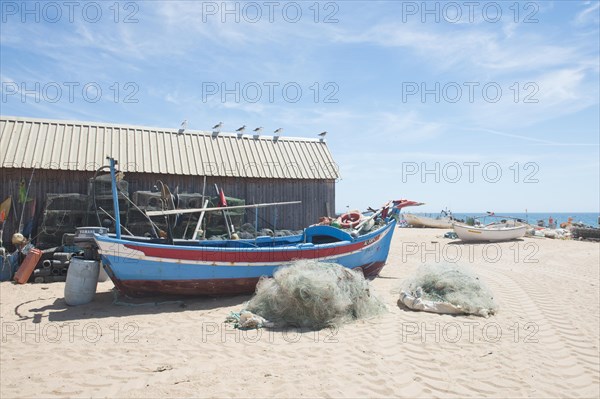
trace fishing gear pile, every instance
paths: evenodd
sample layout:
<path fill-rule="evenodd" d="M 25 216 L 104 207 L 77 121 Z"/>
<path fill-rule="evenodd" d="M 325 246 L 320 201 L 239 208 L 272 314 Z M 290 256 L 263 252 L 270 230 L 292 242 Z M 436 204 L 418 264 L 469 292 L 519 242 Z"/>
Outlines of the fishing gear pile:
<path fill-rule="evenodd" d="M 478 277 L 463 267 L 455 264 L 422 265 L 415 277 L 404 282 L 400 297 L 401 302 L 411 309 L 444 314 L 471 314 L 488 318 L 497 311 L 497 306 L 494 301 L 493 295 Z"/>
<path fill-rule="evenodd" d="M 262 277 L 258 284 L 255 295 L 246 305 L 246 310 L 260 316 L 277 326 L 291 326 L 318 329 L 340 325 L 358 319 L 371 317 L 380 314 L 386 309 L 384 304 L 374 293 L 368 282 L 360 271 L 354 271 L 334 263 L 329 263 L 301 260 L 290 266 L 278 269 L 271 278 Z"/>

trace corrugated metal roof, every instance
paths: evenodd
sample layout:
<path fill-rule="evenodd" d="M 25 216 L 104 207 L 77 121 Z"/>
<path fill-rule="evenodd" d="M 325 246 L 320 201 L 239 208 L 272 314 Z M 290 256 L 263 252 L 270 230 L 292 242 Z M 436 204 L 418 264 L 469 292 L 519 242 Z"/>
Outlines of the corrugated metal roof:
<path fill-rule="evenodd" d="M 175 129 L 168 129 L 90 122 L 66 121 L 4 116 L 0 116 L 0 168 L 29 168 L 63 170 L 93 171 L 106 164 L 106 156 L 111 156 L 119 161 L 120 169 L 127 172 L 254 178 L 329 179 L 339 178 L 338 169 L 325 142 L 317 139 L 281 137 L 277 140 L 269 136 L 255 137 L 246 134 L 240 138 L 235 134 L 222 133 L 215 136 L 211 132 L 186 130 L 182 135 Z"/>

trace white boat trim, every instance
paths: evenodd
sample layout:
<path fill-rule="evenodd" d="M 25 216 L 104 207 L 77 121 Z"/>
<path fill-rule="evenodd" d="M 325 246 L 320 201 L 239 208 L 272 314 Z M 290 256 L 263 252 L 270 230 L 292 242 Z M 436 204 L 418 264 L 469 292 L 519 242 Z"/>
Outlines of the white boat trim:
<path fill-rule="evenodd" d="M 508 226 L 504 224 L 490 225 L 484 227 L 476 226 L 470 226 L 458 223 L 454 223 L 452 226 L 455 232 L 461 240 L 466 242 L 479 241 L 495 242 L 504 241 L 508 241 L 520 238 L 524 236 L 528 226 L 524 224 L 516 226 Z"/>

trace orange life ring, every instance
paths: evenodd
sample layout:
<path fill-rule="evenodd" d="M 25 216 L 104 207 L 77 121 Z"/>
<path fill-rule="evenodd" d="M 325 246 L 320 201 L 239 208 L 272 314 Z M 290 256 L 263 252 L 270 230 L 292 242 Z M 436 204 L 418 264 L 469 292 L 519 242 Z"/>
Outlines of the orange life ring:
<path fill-rule="evenodd" d="M 343 228 L 353 228 L 357 226 L 359 224 L 362 217 L 361 213 L 357 212 L 349 212 L 342 215 L 338 218 L 339 225 Z"/>

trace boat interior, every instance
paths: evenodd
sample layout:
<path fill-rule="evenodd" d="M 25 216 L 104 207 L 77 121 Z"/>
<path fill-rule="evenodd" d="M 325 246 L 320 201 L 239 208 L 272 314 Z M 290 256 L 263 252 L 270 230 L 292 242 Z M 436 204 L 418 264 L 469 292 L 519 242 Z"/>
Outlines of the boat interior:
<path fill-rule="evenodd" d="M 198 240 L 174 239 L 172 245 L 198 247 L 221 248 L 263 248 L 293 246 L 308 246 L 341 242 L 345 241 L 350 242 L 355 239 L 350 233 L 331 226 L 312 226 L 305 229 L 303 234 L 297 235 L 280 237 L 260 236 L 253 239 L 223 240 Z M 170 245 L 169 241 L 165 238 L 154 238 L 134 236 L 122 235 L 122 239 L 134 242 L 153 244 L 159 244 Z M 110 238 L 114 238 L 114 234 L 110 234 Z"/>

